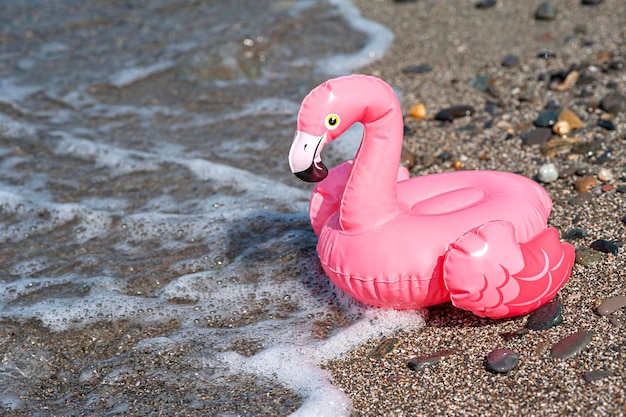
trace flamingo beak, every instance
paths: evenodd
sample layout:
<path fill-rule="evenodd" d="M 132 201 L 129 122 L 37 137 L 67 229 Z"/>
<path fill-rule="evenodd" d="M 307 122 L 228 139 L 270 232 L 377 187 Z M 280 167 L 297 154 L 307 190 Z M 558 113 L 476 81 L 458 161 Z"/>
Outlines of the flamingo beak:
<path fill-rule="evenodd" d="M 322 161 L 320 156 L 323 145 L 326 139 L 326 132 L 321 136 L 317 136 L 306 133 L 302 131 L 296 131 L 295 136 L 289 154 L 289 163 L 291 171 L 300 179 L 307 182 L 318 182 L 324 179 L 328 175 L 328 170 Z"/>

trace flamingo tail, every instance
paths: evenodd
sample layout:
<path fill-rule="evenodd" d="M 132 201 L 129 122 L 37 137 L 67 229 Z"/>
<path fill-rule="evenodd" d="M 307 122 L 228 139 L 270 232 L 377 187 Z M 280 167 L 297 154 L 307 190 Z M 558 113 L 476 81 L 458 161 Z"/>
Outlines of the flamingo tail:
<path fill-rule="evenodd" d="M 450 248 L 446 255 L 444 263 L 444 283 L 455 306 L 471 311 L 480 316 L 494 318 L 503 318 L 527 314 L 535 310 L 552 299 L 569 278 L 574 260 L 574 249 L 569 243 L 561 243 L 556 229 L 548 228 L 526 243 L 517 243 L 512 223 L 494 220 L 460 237 Z"/>

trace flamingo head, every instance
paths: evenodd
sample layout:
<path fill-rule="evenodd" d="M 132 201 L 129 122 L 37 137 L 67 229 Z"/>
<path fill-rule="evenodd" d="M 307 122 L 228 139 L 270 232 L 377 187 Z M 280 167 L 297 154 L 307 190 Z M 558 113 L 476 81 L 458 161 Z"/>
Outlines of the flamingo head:
<path fill-rule="evenodd" d="M 367 83 L 372 77 L 360 75 L 353 75 L 332 79 L 325 82 L 310 92 L 303 101 L 298 114 L 296 133 L 289 154 L 289 162 L 291 170 L 298 178 L 308 182 L 319 182 L 327 176 L 328 170 L 320 158 L 323 147 L 341 135 L 353 124 L 363 120 L 364 114 L 367 109 Z"/>

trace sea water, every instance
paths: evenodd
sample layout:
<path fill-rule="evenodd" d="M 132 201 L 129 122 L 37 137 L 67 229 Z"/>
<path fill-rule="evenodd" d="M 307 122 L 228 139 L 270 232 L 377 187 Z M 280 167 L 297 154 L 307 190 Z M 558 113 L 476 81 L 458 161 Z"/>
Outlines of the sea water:
<path fill-rule="evenodd" d="M 309 225 L 307 213 L 310 186 L 292 177 L 286 160 L 301 99 L 325 78 L 357 71 L 359 66 L 382 57 L 393 38 L 389 29 L 364 19 L 349 0 L 205 0 L 53 1 L 27 0 L 2 3 L 0 44 L 0 313 L 3 323 L 38 323 L 53 332 L 87 332 L 96 323 L 133 323 L 146 327 L 175 322 L 131 347 L 131 351 L 176 352 L 181 373 L 163 371 L 157 364 L 128 367 L 128 356 L 114 355 L 78 367 L 76 382 L 45 408 L 52 414 L 76 414 L 83 407 L 98 415 L 118 415 L 132 411 L 133 395 L 127 390 L 80 389 L 97 374 L 96 385 L 112 385 L 129 376 L 160 381 L 174 387 L 193 381 L 193 389 L 187 394 L 189 411 L 202 409 L 206 402 L 240 401 L 252 381 L 260 393 L 278 386 L 297 397 L 294 416 L 349 415 L 350 402 L 319 366 L 370 338 L 382 336 L 398 328 L 416 328 L 422 323 L 419 313 L 382 310 L 359 305 L 337 290 L 321 270 L 315 252 L 316 238 Z M 45 346 L 31 346 L 19 361 L 16 352 L 5 356 L 0 366 L 0 405 L 6 413 L 39 412 L 37 384 L 54 374 L 40 359 L 60 352 Z M 352 157 L 361 138 L 357 127 L 325 152 L 332 165 Z M 246 415 L 245 407 L 231 404 L 220 415 Z M 282 413 L 269 398 L 260 408 L 271 414 Z"/>

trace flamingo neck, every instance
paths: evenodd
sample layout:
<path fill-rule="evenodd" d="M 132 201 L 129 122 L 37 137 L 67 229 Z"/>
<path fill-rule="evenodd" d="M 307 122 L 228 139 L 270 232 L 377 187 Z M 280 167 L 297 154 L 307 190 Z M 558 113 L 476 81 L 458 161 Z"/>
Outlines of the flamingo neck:
<path fill-rule="evenodd" d="M 358 232 L 374 228 L 383 224 L 400 214 L 397 196 L 397 183 L 398 167 L 401 155 L 403 134 L 403 121 L 399 103 L 395 93 L 389 88 L 387 95 L 390 101 L 386 107 L 384 97 L 373 95 L 377 104 L 367 108 L 362 123 L 364 127 L 364 132 L 361 144 L 354 160 L 352 170 L 344 191 L 340 207 L 339 221 L 343 231 Z M 377 108 L 377 113 L 369 114 L 373 112 Z M 379 104 L 382 99 L 383 107 Z"/>

